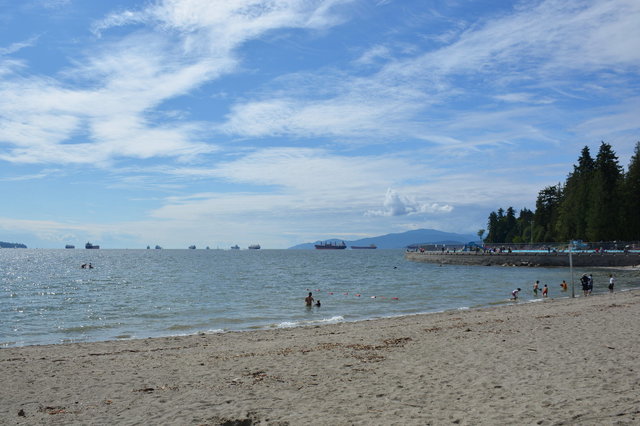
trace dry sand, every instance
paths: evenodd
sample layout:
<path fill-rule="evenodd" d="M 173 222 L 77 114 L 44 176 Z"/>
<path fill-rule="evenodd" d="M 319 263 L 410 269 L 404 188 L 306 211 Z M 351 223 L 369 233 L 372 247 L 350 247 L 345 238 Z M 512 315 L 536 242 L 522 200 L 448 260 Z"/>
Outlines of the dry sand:
<path fill-rule="evenodd" d="M 639 361 L 640 291 L 632 291 L 584 298 L 547 300 L 536 303 L 518 303 L 500 307 L 303 328 L 142 340 L 24 347 L 1 349 L 0 423 L 5 424 L 86 424 L 333 425 L 522 424 L 577 424 L 581 425 L 640 424 L 640 366 Z"/>

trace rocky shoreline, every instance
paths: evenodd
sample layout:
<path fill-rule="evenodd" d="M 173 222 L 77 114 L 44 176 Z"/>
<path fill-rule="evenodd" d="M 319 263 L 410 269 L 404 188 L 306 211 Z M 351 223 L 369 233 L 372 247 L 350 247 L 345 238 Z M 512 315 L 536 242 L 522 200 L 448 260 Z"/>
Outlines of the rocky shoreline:
<path fill-rule="evenodd" d="M 481 253 L 469 252 L 445 253 L 430 251 L 423 252 L 405 252 L 406 260 L 421 262 L 443 264 L 466 265 L 497 266 L 553 266 L 566 267 L 570 266 L 569 252 L 535 253 Z M 593 253 L 577 252 L 572 254 L 573 267 L 607 267 L 640 266 L 640 253 Z"/>

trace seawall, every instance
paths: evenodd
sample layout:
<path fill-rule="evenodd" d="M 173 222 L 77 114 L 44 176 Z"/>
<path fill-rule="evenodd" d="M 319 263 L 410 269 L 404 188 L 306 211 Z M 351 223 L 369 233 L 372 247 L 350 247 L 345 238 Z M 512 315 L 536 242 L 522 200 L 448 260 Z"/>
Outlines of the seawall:
<path fill-rule="evenodd" d="M 494 266 L 552 266 L 569 267 L 569 252 L 545 253 L 472 253 L 467 252 L 447 253 L 424 251 L 426 252 L 405 252 L 406 260 L 430 263 L 445 264 Z M 640 265 L 640 253 L 601 253 L 573 252 L 572 257 L 573 265 L 577 267 L 602 267 L 635 266 Z"/>

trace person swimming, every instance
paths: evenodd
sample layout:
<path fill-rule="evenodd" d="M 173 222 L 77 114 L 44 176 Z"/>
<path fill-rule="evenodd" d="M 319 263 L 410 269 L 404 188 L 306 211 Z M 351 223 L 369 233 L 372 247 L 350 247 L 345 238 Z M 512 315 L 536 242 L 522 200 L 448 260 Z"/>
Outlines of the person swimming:
<path fill-rule="evenodd" d="M 315 305 L 316 307 L 320 307 L 321 305 L 321 304 L 320 300 L 317 300 Z"/>

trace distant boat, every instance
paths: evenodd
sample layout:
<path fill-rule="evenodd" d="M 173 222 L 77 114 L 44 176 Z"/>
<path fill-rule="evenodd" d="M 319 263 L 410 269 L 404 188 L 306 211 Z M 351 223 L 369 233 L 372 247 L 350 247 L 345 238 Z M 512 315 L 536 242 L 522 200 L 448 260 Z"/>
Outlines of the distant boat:
<path fill-rule="evenodd" d="M 94 245 L 89 242 L 87 242 L 85 246 L 85 249 L 98 249 L 101 247 L 98 245 Z"/>
<path fill-rule="evenodd" d="M 352 250 L 353 249 L 377 249 L 377 246 L 375 244 L 371 244 L 368 246 L 350 246 Z"/>
<path fill-rule="evenodd" d="M 65 245 L 65 249 L 75 249 L 75 246 L 70 244 L 66 244 L 68 245 Z"/>
<path fill-rule="evenodd" d="M 233 250 L 239 250 L 240 248 L 237 244 L 233 246 L 230 248 Z"/>
<path fill-rule="evenodd" d="M 253 244 L 248 247 L 248 249 L 257 250 L 255 249 L 259 249 L 262 247 L 258 244 Z"/>
<path fill-rule="evenodd" d="M 193 250 L 197 248 L 196 247 L 195 245 L 192 245 L 188 247 L 188 248 Z"/>
<path fill-rule="evenodd" d="M 315 248 L 318 249 L 327 249 L 331 250 L 344 249 L 347 247 L 344 241 L 343 240 L 340 244 L 333 242 L 328 241 L 324 242 L 320 242 L 319 244 L 315 244 Z"/>
<path fill-rule="evenodd" d="M 155 248 L 157 250 L 162 249 L 162 247 L 158 245 L 156 245 Z"/>

